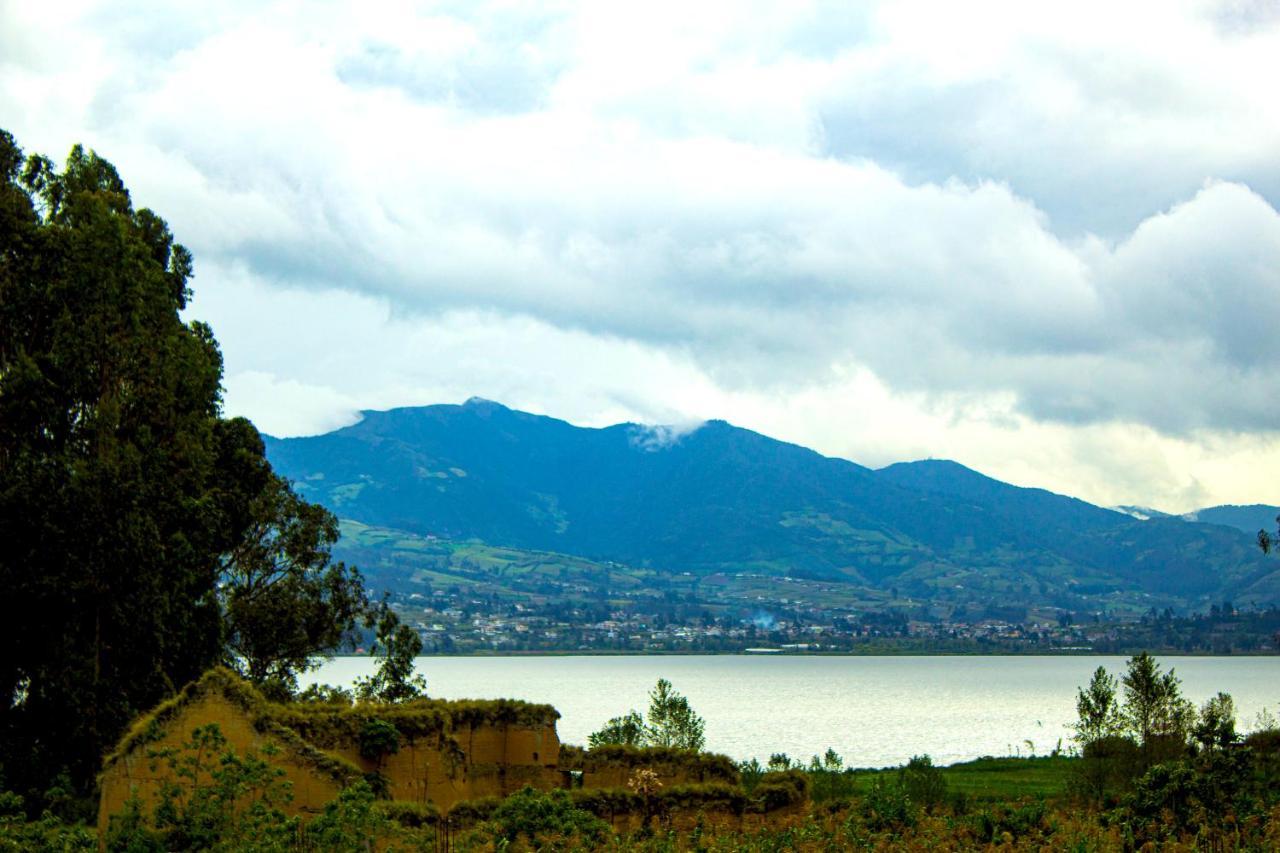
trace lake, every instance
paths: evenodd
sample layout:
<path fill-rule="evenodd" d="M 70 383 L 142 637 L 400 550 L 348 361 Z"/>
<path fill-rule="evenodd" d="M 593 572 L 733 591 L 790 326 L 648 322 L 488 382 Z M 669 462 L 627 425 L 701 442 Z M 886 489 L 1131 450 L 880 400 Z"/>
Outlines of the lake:
<path fill-rule="evenodd" d="M 1048 754 L 1059 741 L 1069 747 L 1077 687 L 1085 685 L 1100 664 L 1119 677 L 1126 658 L 1093 656 L 897 656 L 875 657 L 717 655 L 713 656 L 592 656 L 422 657 L 417 670 L 427 678 L 429 695 L 441 698 L 512 698 L 554 705 L 562 715 L 558 728 L 562 742 L 581 744 L 610 717 L 648 708 L 647 694 L 659 677 L 666 677 L 706 721 L 707 748 L 741 760 L 754 757 L 764 761 L 775 751 L 806 759 L 831 747 L 843 756 L 847 766 L 879 767 L 899 764 L 924 752 L 943 765 L 986 755 Z M 1241 729 L 1249 729 L 1259 709 L 1280 710 L 1280 657 L 1167 657 L 1157 658 L 1166 671 L 1171 666 L 1182 680 L 1184 694 L 1198 705 L 1220 690 L 1235 698 Z M 374 669 L 372 658 L 335 658 L 305 680 L 345 685 Z"/>

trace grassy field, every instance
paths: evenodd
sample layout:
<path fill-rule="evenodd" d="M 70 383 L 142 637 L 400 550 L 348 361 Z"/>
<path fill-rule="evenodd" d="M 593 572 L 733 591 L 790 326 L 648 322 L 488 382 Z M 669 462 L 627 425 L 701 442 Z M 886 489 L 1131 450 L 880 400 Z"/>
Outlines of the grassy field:
<path fill-rule="evenodd" d="M 962 793 L 972 800 L 985 801 L 1006 801 L 1026 797 L 1042 796 L 1049 799 L 1065 794 L 1077 759 L 1059 756 L 1031 758 L 984 758 L 940 768 L 950 793 Z M 859 771 L 856 778 L 858 790 L 864 792 L 870 789 L 873 780 L 880 774 L 897 773 L 896 768 L 876 771 Z"/>

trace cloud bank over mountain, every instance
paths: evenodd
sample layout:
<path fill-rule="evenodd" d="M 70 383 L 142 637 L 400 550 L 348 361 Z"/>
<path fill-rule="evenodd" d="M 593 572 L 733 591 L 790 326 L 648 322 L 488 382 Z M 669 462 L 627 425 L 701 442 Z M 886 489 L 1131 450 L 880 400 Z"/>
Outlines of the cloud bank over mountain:
<path fill-rule="evenodd" d="M 1058 10 L 1018 3 L 894 4 L 651 4 L 624 10 L 572 3 L 517 10 L 502 4 L 219 4 L 79 4 L 54 11 L 0 6 L 0 108 L 23 145 L 56 155 L 77 139 L 102 151 L 197 254 L 196 314 L 211 320 L 228 356 L 228 405 L 276 432 L 317 432 L 354 419 L 357 409 L 483 396 L 589 423 L 632 420 L 685 423 L 718 416 L 872 464 L 930 454 L 955 457 L 1012 480 L 1057 488 L 1105 503 L 1148 503 L 1177 511 L 1208 502 L 1277 501 L 1263 470 L 1280 470 L 1280 338 L 1274 332 L 1280 282 L 1280 115 L 1273 89 L 1280 67 L 1280 22 L 1265 3 L 1082 3 Z"/>

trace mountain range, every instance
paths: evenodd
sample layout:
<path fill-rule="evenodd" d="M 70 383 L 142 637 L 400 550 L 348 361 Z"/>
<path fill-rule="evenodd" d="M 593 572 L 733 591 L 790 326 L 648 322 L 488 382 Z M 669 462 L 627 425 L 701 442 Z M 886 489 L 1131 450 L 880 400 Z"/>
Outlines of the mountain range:
<path fill-rule="evenodd" d="M 1261 605 L 1280 602 L 1280 561 L 1261 555 L 1248 526 L 1274 527 L 1275 507 L 1205 509 L 1190 519 L 1128 508 L 1121 512 L 1039 489 L 1014 487 L 947 460 L 925 460 L 872 469 L 715 420 L 685 431 L 628 424 L 589 429 L 474 398 L 466 403 L 363 412 L 359 423 L 323 435 L 283 439 L 265 437 L 269 459 L 306 498 L 323 503 L 343 519 L 433 540 L 462 541 L 569 555 L 657 572 L 705 577 L 731 574 L 797 578 L 959 603 L 1013 598 L 1070 609 L 1173 607 L 1198 609 L 1224 599 Z"/>

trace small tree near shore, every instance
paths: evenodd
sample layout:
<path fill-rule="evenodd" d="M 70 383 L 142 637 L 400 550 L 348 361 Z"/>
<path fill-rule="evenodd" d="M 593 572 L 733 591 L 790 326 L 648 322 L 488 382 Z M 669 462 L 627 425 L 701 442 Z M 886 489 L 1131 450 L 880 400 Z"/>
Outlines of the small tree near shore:
<path fill-rule="evenodd" d="M 603 728 L 589 736 L 589 746 L 593 748 L 605 745 L 613 745 L 665 747 L 695 751 L 701 751 L 705 745 L 705 721 L 692 710 L 686 698 L 674 690 L 670 682 L 660 678 L 650 694 L 650 704 L 647 720 L 635 709 L 623 716 L 611 719 Z"/>
<path fill-rule="evenodd" d="M 392 703 L 411 700 L 425 695 L 427 685 L 424 677 L 415 673 L 415 660 L 422 650 L 422 640 L 413 629 L 401 623 L 397 615 L 388 607 L 384 606 L 378 618 L 376 638 L 373 653 L 381 658 L 374 676 L 356 679 L 356 695 L 360 700 Z"/>

